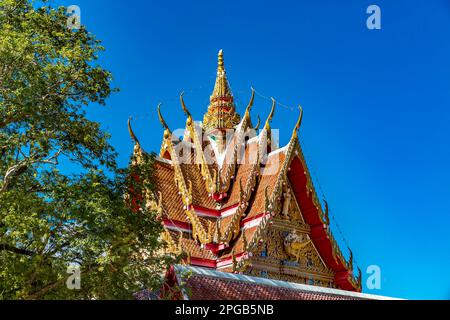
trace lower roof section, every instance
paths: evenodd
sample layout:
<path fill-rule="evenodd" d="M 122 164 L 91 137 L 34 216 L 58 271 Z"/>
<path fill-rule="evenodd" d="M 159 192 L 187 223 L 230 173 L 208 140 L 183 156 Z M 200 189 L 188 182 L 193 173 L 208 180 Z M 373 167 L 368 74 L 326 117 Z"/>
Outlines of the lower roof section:
<path fill-rule="evenodd" d="M 187 290 L 182 289 L 182 293 L 179 298 L 187 300 L 395 300 L 395 298 L 354 292 L 295 283 L 250 276 L 226 272 L 222 272 L 205 268 L 189 266 L 176 265 L 172 267 L 166 276 L 166 279 L 172 279 L 175 281 L 170 281 L 172 286 L 183 282 Z M 140 298 L 145 300 L 145 295 L 141 294 Z"/>

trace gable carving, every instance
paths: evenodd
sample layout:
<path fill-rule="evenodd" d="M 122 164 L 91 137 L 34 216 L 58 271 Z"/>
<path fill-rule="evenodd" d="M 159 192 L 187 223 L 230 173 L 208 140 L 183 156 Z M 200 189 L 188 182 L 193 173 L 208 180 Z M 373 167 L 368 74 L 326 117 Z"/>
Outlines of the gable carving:
<path fill-rule="evenodd" d="M 294 277 L 298 274 L 299 280 L 301 276 L 309 275 L 314 279 L 333 279 L 333 272 L 329 270 L 323 262 L 309 237 L 308 233 L 304 232 L 292 231 L 288 231 L 272 226 L 267 231 L 264 241 L 258 248 L 251 258 L 252 264 L 256 269 L 271 272 L 279 272 L 283 274 L 289 274 Z M 300 280 L 296 282 L 304 282 Z"/>

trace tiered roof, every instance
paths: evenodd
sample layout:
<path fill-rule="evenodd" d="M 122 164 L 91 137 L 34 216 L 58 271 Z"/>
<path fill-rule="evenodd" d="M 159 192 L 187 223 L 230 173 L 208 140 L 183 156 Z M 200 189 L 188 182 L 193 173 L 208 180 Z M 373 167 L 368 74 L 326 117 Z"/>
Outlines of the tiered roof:
<path fill-rule="evenodd" d="M 309 233 L 309 244 L 315 248 L 324 264 L 334 276 L 335 287 L 346 290 L 361 291 L 361 277 L 354 278 L 352 255 L 349 261 L 345 259 L 330 230 L 327 205 L 323 210 L 314 188 L 297 135 L 302 119 L 302 109 L 287 146 L 280 148 L 272 143 L 271 124 L 276 105 L 273 99 L 271 110 L 263 128 L 258 133 L 259 121 L 256 127 L 252 126 L 250 112 L 253 105 L 255 92 L 252 88 L 252 94 L 242 119 L 236 112 L 233 97 L 226 76 L 222 51 L 219 51 L 217 76 L 209 107 L 202 123 L 194 121 L 181 94 L 180 99 L 182 109 L 187 116 L 185 135 L 181 140 L 173 135 L 166 123 L 158 105 L 158 115 L 164 131 L 160 153 L 155 162 L 154 182 L 155 188 L 151 198 L 152 205 L 160 212 L 166 230 L 165 237 L 172 251 L 187 253 L 187 264 L 235 272 L 239 272 L 247 267 L 253 256 L 266 240 L 268 226 L 282 213 L 286 187 L 291 188 Z M 135 143 L 135 155 L 143 152 L 130 126 L 130 133 Z"/>

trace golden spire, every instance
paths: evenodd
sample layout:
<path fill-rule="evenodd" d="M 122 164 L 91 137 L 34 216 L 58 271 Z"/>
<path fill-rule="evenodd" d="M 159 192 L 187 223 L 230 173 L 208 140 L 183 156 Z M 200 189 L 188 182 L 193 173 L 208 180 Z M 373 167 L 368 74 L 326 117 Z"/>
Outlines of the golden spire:
<path fill-rule="evenodd" d="M 224 68 L 223 51 L 224 50 L 220 49 L 218 55 L 218 71 L 224 72 L 225 71 Z"/>
<path fill-rule="evenodd" d="M 230 129 L 240 123 L 240 117 L 235 110 L 234 99 L 228 82 L 224 65 L 223 52 L 221 49 L 218 54 L 218 61 L 217 74 L 214 88 L 211 96 L 210 97 L 210 102 L 207 113 L 204 115 L 203 124 L 203 130 L 220 129 Z"/>

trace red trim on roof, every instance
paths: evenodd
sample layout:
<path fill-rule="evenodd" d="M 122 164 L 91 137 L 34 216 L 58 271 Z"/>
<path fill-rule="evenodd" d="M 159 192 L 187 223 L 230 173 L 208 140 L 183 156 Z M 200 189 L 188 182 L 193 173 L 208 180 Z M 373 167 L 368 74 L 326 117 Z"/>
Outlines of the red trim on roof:
<path fill-rule="evenodd" d="M 211 268 L 216 268 L 217 262 L 214 260 L 207 259 L 195 257 L 191 257 L 190 260 L 190 264 L 192 265 L 204 267 Z"/>
<path fill-rule="evenodd" d="M 170 266 L 170 267 L 166 272 L 165 276 L 165 280 L 160 294 L 159 297 L 161 299 L 180 300 L 184 299 L 183 298 L 182 292 L 178 289 L 179 284 L 178 283 L 176 272 L 174 266 Z"/>
<path fill-rule="evenodd" d="M 243 227 L 247 225 L 251 222 L 258 219 L 261 219 L 267 215 L 271 214 L 269 213 L 264 212 L 249 218 L 243 219 L 240 224 L 242 228 Z"/>
<path fill-rule="evenodd" d="M 234 205 L 230 206 L 219 210 L 207 208 L 195 205 L 191 205 L 190 208 L 203 215 L 213 217 L 220 217 L 225 215 L 230 211 L 238 207 L 239 203 Z"/>
<path fill-rule="evenodd" d="M 331 240 L 328 235 L 327 226 L 323 224 L 320 218 L 320 210 L 315 206 L 312 198 L 313 190 L 307 190 L 307 181 L 306 168 L 304 168 L 298 156 L 295 156 L 292 161 L 288 173 L 288 177 L 290 181 L 295 195 L 306 223 L 308 223 L 311 227 L 311 238 L 320 255 L 329 269 L 335 272 L 335 280 L 337 285 L 344 290 L 355 291 L 359 291 L 349 280 L 352 273 L 351 271 L 347 270 L 343 262 L 340 258 L 333 255 L 333 248 Z"/>
<path fill-rule="evenodd" d="M 191 229 L 191 224 L 188 223 L 170 219 L 165 218 L 167 219 L 163 219 L 163 223 L 165 227 L 171 227 L 179 229 L 182 229 L 182 231 L 186 231 L 190 232 L 192 228 Z"/>
<path fill-rule="evenodd" d="M 228 247 L 226 244 L 218 244 L 208 243 L 210 244 L 206 244 L 205 247 L 206 249 L 212 251 L 214 253 L 216 253 L 222 250 L 223 250 Z"/>
<path fill-rule="evenodd" d="M 218 259 L 216 263 L 217 267 L 221 267 L 232 264 L 232 257 L 227 257 L 229 258 L 222 259 Z M 247 257 L 248 253 L 246 252 L 242 252 L 240 253 L 235 255 L 236 260 L 238 261 L 242 259 L 243 258 Z"/>
<path fill-rule="evenodd" d="M 190 260 L 190 264 L 196 266 L 211 268 L 215 269 L 221 267 L 226 266 L 232 264 L 232 260 L 233 258 L 231 256 L 229 257 L 215 260 L 196 257 L 191 257 Z M 235 256 L 238 261 L 242 259 L 243 258 L 247 258 L 249 253 L 245 252 L 241 252 L 241 253 L 235 255 Z"/>

